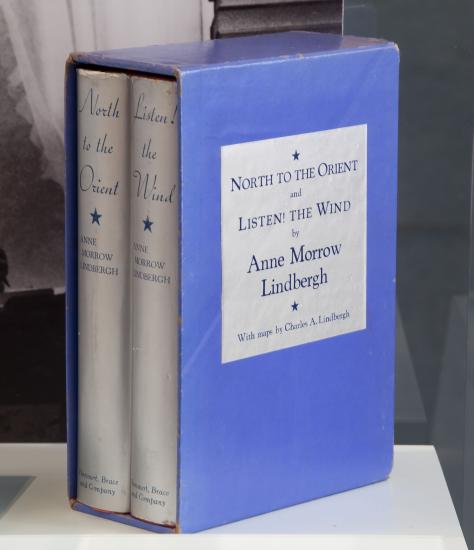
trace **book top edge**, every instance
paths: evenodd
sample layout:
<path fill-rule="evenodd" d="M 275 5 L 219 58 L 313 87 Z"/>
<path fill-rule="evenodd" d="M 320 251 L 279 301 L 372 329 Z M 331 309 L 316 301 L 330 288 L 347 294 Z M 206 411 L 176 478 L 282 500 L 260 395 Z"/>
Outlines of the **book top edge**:
<path fill-rule="evenodd" d="M 92 75 L 96 79 L 105 79 L 114 78 L 120 80 L 126 79 L 127 75 L 121 72 L 114 72 L 110 70 L 106 71 L 94 70 L 90 70 L 83 68 L 79 68 L 78 70 L 82 75 L 91 77 Z"/>
<path fill-rule="evenodd" d="M 91 52 L 80 52 L 72 54 L 72 60 L 77 63 L 157 73 L 173 76 L 177 76 L 181 73 L 233 65 L 247 65 L 301 58 L 318 57 L 370 49 L 398 49 L 394 43 L 380 39 L 301 31 L 211 40 L 188 43 L 159 45 Z"/>

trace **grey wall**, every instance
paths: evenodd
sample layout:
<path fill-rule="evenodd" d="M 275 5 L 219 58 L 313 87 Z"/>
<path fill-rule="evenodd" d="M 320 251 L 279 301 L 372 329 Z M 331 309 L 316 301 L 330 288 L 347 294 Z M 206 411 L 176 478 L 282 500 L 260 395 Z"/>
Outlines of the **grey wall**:
<path fill-rule="evenodd" d="M 468 356 L 468 299 L 470 264 L 470 231 L 474 80 L 474 5 L 468 0 L 449 2 L 438 0 L 346 0 L 345 32 L 383 37 L 398 42 L 401 58 L 399 140 L 398 279 L 399 328 L 397 418 L 397 441 L 403 443 L 435 443 L 459 518 L 469 542 L 474 545 L 474 508 L 467 497 L 473 492 L 474 450 L 472 429 L 465 407 L 474 412 L 467 384 L 472 378 L 473 365 Z M 424 417 L 412 403 L 418 397 Z"/>

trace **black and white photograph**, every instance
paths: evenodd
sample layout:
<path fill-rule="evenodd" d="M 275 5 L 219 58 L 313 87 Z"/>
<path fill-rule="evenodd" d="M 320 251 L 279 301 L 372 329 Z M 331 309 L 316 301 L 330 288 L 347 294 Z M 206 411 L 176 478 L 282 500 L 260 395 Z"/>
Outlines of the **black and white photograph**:
<path fill-rule="evenodd" d="M 86 1 L 72 0 L 1 0 L 0 5 L 0 253 L 0 334 L 4 382 L 0 390 L 0 441 L 64 441 L 66 436 L 65 418 L 64 319 L 64 64 L 70 52 L 140 46 L 152 43 L 201 40 L 207 3 L 196 0 L 141 0 L 132 3 L 125 0 Z"/>

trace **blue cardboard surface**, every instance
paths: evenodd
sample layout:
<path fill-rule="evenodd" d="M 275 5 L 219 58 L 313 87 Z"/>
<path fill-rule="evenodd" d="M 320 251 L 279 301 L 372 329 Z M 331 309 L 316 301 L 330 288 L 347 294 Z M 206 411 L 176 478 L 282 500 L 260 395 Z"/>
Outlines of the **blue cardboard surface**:
<path fill-rule="evenodd" d="M 144 521 L 134 517 L 129 514 L 124 514 L 104 511 L 93 508 L 78 501 L 74 501 L 72 505 L 73 509 L 93 516 L 111 520 L 127 525 L 144 529 L 161 534 L 169 534 L 175 531 L 172 528 Z"/>
<path fill-rule="evenodd" d="M 77 310 L 77 267 L 78 263 L 77 246 L 78 233 L 77 214 L 77 187 L 76 183 L 77 167 L 76 69 L 73 64 L 67 63 L 66 68 L 65 97 L 65 169 L 66 173 L 65 218 L 66 222 L 65 233 L 66 313 L 66 382 L 67 402 L 68 494 L 71 499 L 76 498 L 77 490 L 77 411 L 78 405 L 77 390 L 78 348 L 77 333 L 78 329 Z"/>
<path fill-rule="evenodd" d="M 375 47 L 388 47 L 385 40 L 298 31 L 292 32 L 198 42 L 183 44 L 157 45 L 153 46 L 74 54 L 74 59 L 81 64 L 91 63 L 97 65 L 162 74 L 174 75 L 179 72 L 199 71 L 205 68 L 219 69 L 232 65 L 241 65 L 270 63 L 308 56 L 329 55 L 357 50 L 371 49 Z"/>
<path fill-rule="evenodd" d="M 385 479 L 391 470 L 393 445 L 396 193 L 398 74 L 398 52 L 395 45 L 377 40 L 299 32 L 180 45 L 162 46 L 74 55 L 68 70 L 66 102 L 67 196 L 67 231 L 66 235 L 68 312 L 67 317 L 69 486 L 70 497 L 75 499 L 77 379 L 76 270 L 75 123 L 74 64 L 97 65 L 176 76 L 179 86 L 181 170 L 181 291 L 179 480 L 178 523 L 183 532 L 195 531 Z M 361 124 L 367 124 L 367 329 L 221 365 L 221 263 L 220 154 L 222 146 Z M 144 523 L 130 519 L 129 523 L 140 527 Z"/>

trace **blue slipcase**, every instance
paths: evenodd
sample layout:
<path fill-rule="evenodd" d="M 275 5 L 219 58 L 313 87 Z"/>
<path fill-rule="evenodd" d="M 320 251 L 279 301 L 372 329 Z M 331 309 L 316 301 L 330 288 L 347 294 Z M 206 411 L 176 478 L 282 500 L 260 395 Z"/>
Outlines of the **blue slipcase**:
<path fill-rule="evenodd" d="M 397 118 L 399 53 L 395 44 L 380 40 L 304 32 L 288 33 L 88 53 L 72 53 L 66 65 L 66 203 L 68 490 L 72 508 L 157 532 L 193 532 L 386 479 L 392 467 L 393 442 L 396 237 Z M 147 523 L 126 515 L 97 511 L 76 501 L 77 467 L 77 316 L 76 67 L 112 68 L 174 77 L 178 81 L 181 185 L 180 252 L 181 269 L 179 374 L 178 523 L 176 529 Z M 222 363 L 221 147 L 364 125 L 366 129 L 367 174 L 366 185 L 365 328 Z"/>

